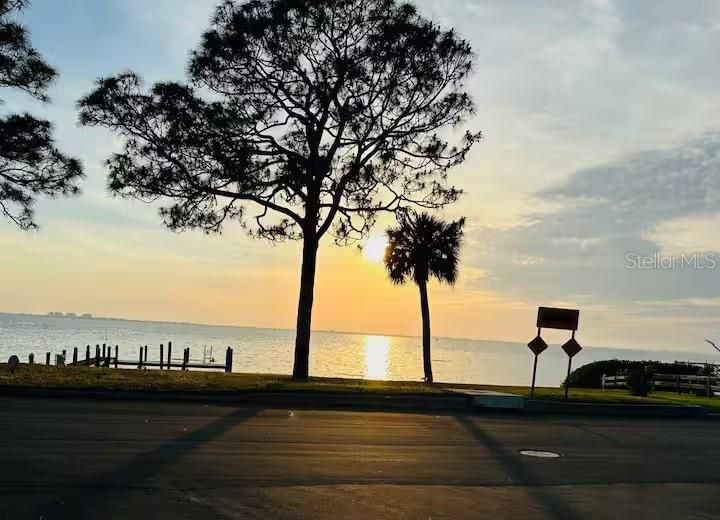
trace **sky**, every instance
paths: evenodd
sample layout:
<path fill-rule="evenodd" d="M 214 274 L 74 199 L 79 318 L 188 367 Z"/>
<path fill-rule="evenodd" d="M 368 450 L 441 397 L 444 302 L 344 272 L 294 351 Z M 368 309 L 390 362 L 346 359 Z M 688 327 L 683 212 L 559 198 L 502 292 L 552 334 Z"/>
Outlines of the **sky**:
<path fill-rule="evenodd" d="M 460 280 L 454 288 L 431 284 L 432 335 L 527 342 L 535 335 L 535 317 L 539 304 L 581 309 L 579 340 L 588 345 L 699 351 L 705 338 L 720 339 L 720 249 L 717 236 L 720 217 L 720 3 L 714 0 L 471 0 L 417 0 L 421 13 L 467 38 L 476 53 L 475 70 L 467 86 L 478 108 L 468 127 L 486 136 L 449 178 L 466 192 L 460 202 L 442 212 L 446 218 L 468 217 Z M 107 195 L 103 160 L 122 145 L 109 131 L 77 127 L 74 105 L 97 78 L 133 69 L 148 81 L 183 80 L 187 56 L 208 24 L 216 0 L 36 0 L 20 19 L 31 31 L 34 44 L 62 74 L 51 91 L 52 103 L 46 105 L 4 91 L 2 111 L 25 111 L 53 120 L 60 149 L 82 160 L 88 173 L 79 198 L 38 203 L 39 232 L 23 232 L 0 220 L 0 311 L 39 313 L 62 311 L 137 319 L 292 328 L 295 322 L 300 259 L 299 244 L 272 245 L 245 236 L 239 226 L 228 226 L 221 237 L 193 232 L 177 234 L 163 228 L 155 206 Z M 380 263 L 369 262 L 356 247 L 339 248 L 327 242 L 320 249 L 313 325 L 315 329 L 413 335 L 421 333 L 417 288 L 391 286 Z M 637 268 L 641 256 L 664 262 L 684 257 L 689 263 L 668 268 Z M 385 218 L 373 233 L 393 222 Z"/>

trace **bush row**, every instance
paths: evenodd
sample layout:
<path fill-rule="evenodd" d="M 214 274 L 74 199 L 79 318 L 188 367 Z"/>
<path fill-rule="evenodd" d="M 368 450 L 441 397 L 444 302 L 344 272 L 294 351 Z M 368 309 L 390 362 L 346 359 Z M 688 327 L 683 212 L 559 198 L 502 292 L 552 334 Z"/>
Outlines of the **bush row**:
<path fill-rule="evenodd" d="M 570 374 L 569 378 L 570 386 L 577 388 L 601 388 L 603 374 L 610 376 L 622 374 L 627 374 L 635 370 L 641 370 L 647 368 L 655 373 L 682 375 L 709 375 L 703 367 L 689 365 L 676 363 L 668 363 L 656 361 L 634 361 L 613 359 L 609 360 L 593 362 L 576 369 Z"/>

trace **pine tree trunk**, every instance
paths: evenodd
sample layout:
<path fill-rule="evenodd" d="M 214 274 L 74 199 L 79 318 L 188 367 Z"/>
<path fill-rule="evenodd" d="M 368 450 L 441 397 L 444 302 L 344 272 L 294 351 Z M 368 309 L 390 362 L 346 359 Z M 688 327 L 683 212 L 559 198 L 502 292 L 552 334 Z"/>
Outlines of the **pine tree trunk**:
<path fill-rule="evenodd" d="M 431 357 L 431 341 L 430 318 L 429 305 L 427 289 L 427 281 L 419 283 L 421 305 L 422 323 L 423 358 L 424 372 L 426 382 L 431 383 L 433 382 L 432 364 Z"/>
<path fill-rule="evenodd" d="M 303 257 L 301 271 L 301 278 L 297 317 L 294 365 L 293 372 L 293 379 L 307 379 L 309 375 L 309 364 L 311 329 L 312 313 L 318 244 L 318 239 L 313 236 L 304 238 L 303 247 Z"/>

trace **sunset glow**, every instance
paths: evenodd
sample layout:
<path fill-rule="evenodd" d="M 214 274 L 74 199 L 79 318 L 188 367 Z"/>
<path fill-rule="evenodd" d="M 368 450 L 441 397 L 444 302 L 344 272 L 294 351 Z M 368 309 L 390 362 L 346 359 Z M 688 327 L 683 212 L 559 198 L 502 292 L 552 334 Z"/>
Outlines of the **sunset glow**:
<path fill-rule="evenodd" d="M 626 254 L 690 255 L 718 249 L 710 231 L 718 222 L 716 178 L 720 157 L 718 82 L 714 68 L 716 33 L 705 2 L 664 2 L 662 9 L 647 2 L 652 18 L 632 2 L 576 2 L 569 6 L 548 2 L 529 10 L 524 2 L 495 2 L 487 11 L 470 2 L 442 3 L 418 0 L 420 13 L 455 29 L 479 52 L 465 88 L 475 101 L 476 116 L 468 120 L 468 129 L 487 133 L 460 165 L 448 171 L 448 181 L 465 195 L 438 215 L 445 219 L 468 218 L 457 285 L 429 284 L 434 335 L 528 342 L 539 304 L 583 309 L 583 341 L 589 345 L 695 350 L 707 348 L 703 338 L 716 338 L 720 285 L 708 269 L 639 270 L 627 268 Z M 36 0 L 18 15 L 18 21 L 32 32 L 34 46 L 60 74 L 45 105 L 22 93 L 6 100 L 5 113 L 29 113 L 53 123 L 58 149 L 83 163 L 86 174 L 79 197 L 39 198 L 34 210 L 40 230 L 25 234 L 9 219 L 0 219 L 1 285 L 5 295 L 0 311 L 38 314 L 59 311 L 136 319 L 295 329 L 303 241 L 286 241 L 269 248 L 267 241 L 249 238 L 239 222 L 225 222 L 221 235 L 168 232 L 158 217 L 159 204 L 112 196 L 107 190 L 107 157 L 121 148 L 113 131 L 79 127 L 76 102 L 93 91 L 94 79 L 132 68 L 150 88 L 156 81 L 186 81 L 188 55 L 197 47 L 219 0 L 172 1 L 112 0 L 105 2 Z M 386 241 L 382 231 L 396 222 L 393 214 L 380 214 L 370 235 L 361 242 L 362 254 L 354 247 L 336 247 L 329 233 L 320 241 L 312 325 L 315 329 L 417 335 L 421 330 L 416 286 L 393 287 L 382 264 Z M 660 60 L 653 54 L 654 34 L 672 34 L 674 44 Z M 109 23 L 100 53 L 84 53 L 103 23 Z M 507 20 L 513 20 L 518 39 L 508 46 Z M 258 215 L 263 209 L 248 203 L 248 215 Z M 632 111 L 617 102 L 618 90 Z"/>
<path fill-rule="evenodd" d="M 388 363 L 390 344 L 390 339 L 385 336 L 367 336 L 365 346 L 365 363 L 366 361 L 365 377 L 368 379 L 382 380 L 387 378 L 388 370 Z"/>
<path fill-rule="evenodd" d="M 378 262 L 382 261 L 388 244 L 387 239 L 384 235 L 375 235 L 377 236 L 372 236 L 366 241 L 362 247 L 363 254 L 368 261 L 373 262 Z"/>

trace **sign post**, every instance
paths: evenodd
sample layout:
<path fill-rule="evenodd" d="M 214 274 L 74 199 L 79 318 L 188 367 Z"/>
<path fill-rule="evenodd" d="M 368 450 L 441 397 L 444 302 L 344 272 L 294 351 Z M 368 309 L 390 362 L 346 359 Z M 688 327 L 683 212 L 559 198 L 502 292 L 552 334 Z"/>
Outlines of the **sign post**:
<path fill-rule="evenodd" d="M 548 346 L 541 336 L 542 328 L 547 328 L 573 331 L 571 339 L 562 346 L 569 358 L 568 363 L 567 378 L 566 376 L 564 399 L 568 400 L 569 378 L 571 372 L 572 358 L 583 349 L 575 339 L 575 332 L 577 331 L 579 322 L 579 310 L 544 307 L 539 307 L 538 310 L 537 322 L 538 334 L 528 345 L 534 355 L 534 359 L 532 380 L 530 396 L 534 398 L 536 376 L 538 357 Z"/>
<path fill-rule="evenodd" d="M 568 399 L 569 383 L 569 379 L 571 371 L 571 366 L 573 357 L 583 349 L 579 344 L 574 338 L 575 332 L 573 331 L 571 339 L 562 346 L 563 350 L 565 351 L 568 356 L 568 368 L 565 383 L 564 396 L 564 400 L 567 401 Z"/>
<path fill-rule="evenodd" d="M 538 357 L 542 352 L 548 348 L 547 343 L 542 339 L 540 335 L 541 330 L 542 329 L 538 328 L 538 335 L 527 345 L 534 354 L 534 359 L 532 379 L 530 397 L 534 397 L 535 386 Z"/>

